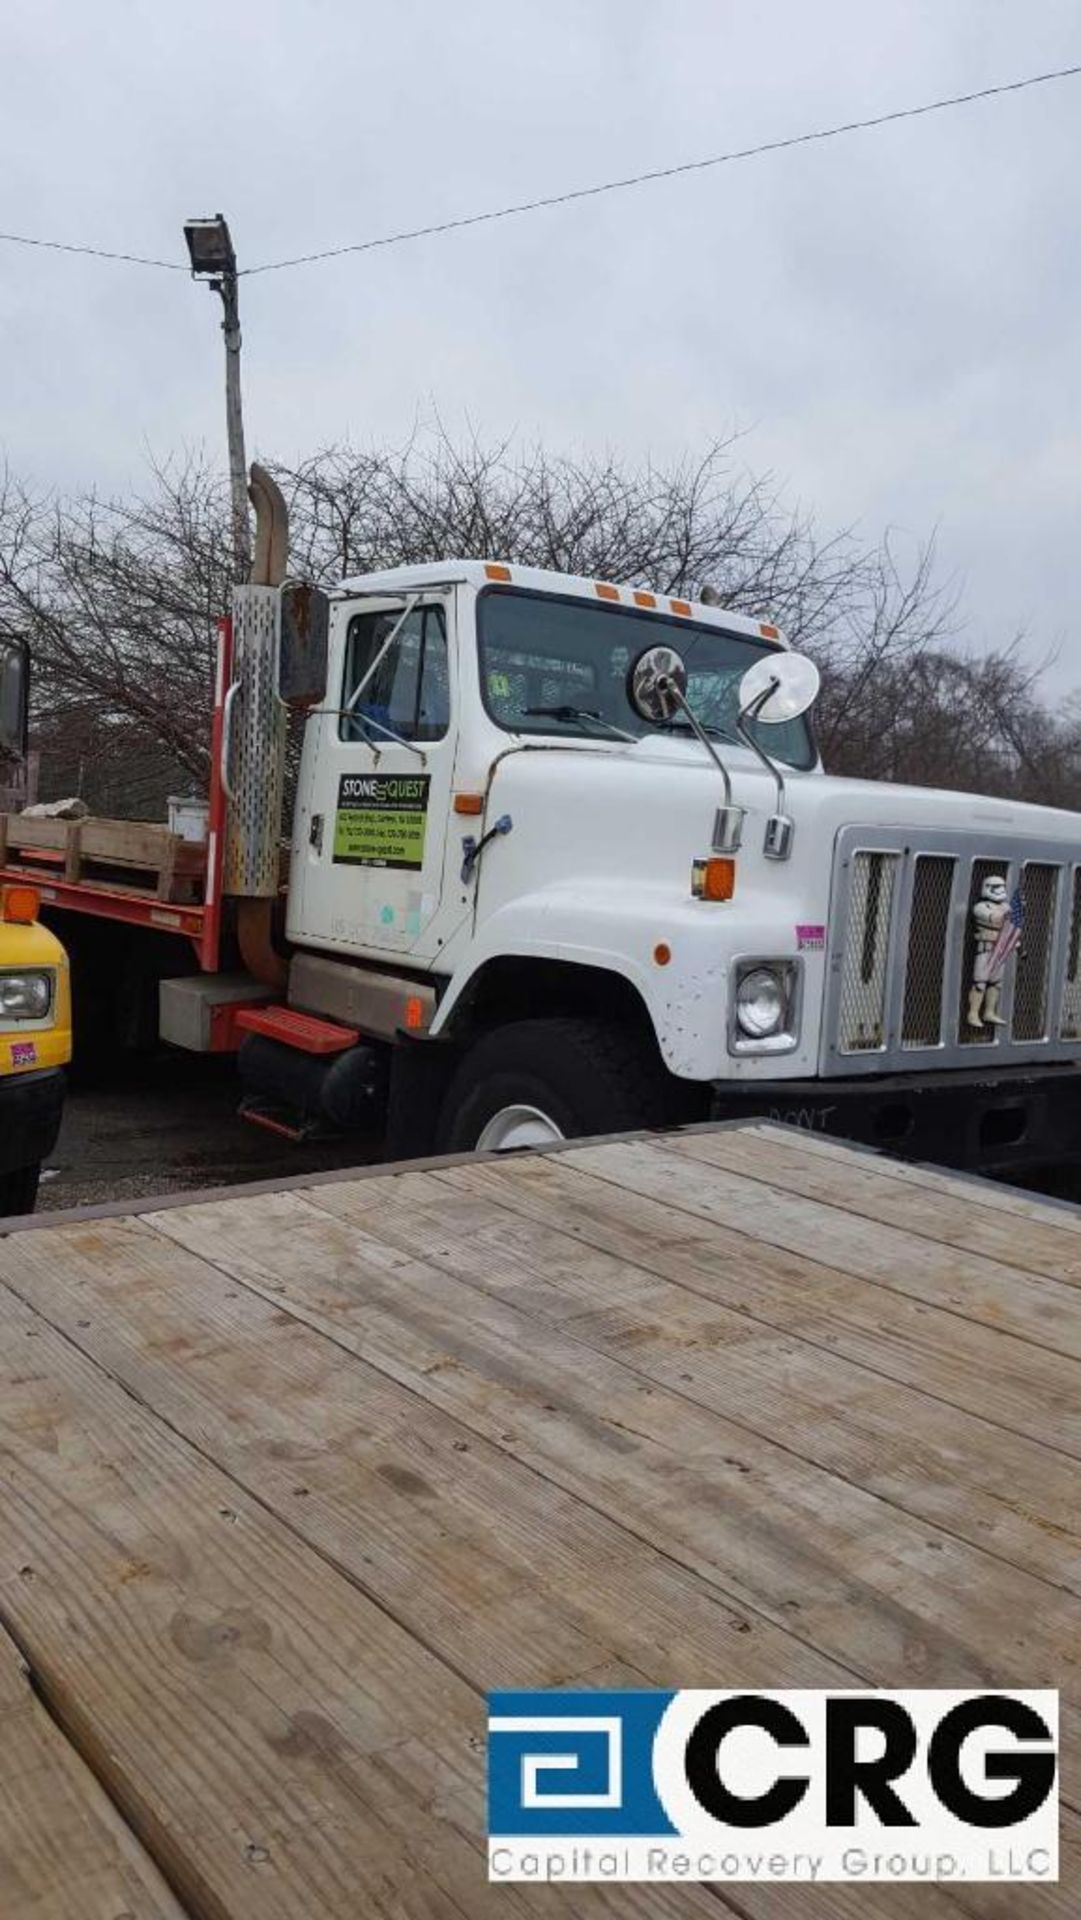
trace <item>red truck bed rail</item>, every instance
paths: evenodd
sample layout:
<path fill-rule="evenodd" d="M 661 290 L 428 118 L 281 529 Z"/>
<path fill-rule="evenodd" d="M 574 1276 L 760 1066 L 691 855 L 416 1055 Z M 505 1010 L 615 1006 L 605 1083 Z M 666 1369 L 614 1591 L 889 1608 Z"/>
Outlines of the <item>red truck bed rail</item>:
<path fill-rule="evenodd" d="M 222 889 L 226 796 L 221 776 L 224 697 L 231 680 L 233 643 L 231 619 L 220 620 L 210 747 L 207 842 L 202 847 L 186 841 L 160 824 L 86 819 L 66 822 L 0 815 L 0 879 L 34 884 L 46 906 L 186 936 L 192 941 L 202 971 L 218 971 L 221 939 Z"/>

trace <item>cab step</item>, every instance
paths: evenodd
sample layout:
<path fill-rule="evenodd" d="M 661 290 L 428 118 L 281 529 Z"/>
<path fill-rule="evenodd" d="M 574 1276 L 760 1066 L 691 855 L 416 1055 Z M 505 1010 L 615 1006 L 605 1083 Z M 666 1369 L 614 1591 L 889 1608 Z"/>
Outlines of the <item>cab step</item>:
<path fill-rule="evenodd" d="M 258 1034 L 309 1055 L 325 1056 L 343 1052 L 355 1046 L 359 1038 L 359 1030 L 283 1005 L 245 1007 L 235 1015 L 235 1026 L 245 1031 Z"/>
<path fill-rule="evenodd" d="M 277 1108 L 252 1099 L 245 1099 L 238 1108 L 238 1117 L 247 1122 L 295 1144 L 301 1144 L 315 1137 L 320 1132 L 314 1121 L 307 1121 L 283 1108 Z"/>

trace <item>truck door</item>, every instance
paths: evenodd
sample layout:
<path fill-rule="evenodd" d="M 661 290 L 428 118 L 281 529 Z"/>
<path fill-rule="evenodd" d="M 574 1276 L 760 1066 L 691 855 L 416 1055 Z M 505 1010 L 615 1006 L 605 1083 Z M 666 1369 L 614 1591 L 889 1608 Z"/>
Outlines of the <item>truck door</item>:
<path fill-rule="evenodd" d="M 455 910 L 444 908 L 443 872 L 453 772 L 453 595 L 436 593 L 347 604 L 335 610 L 326 711 L 318 718 L 319 734 L 307 742 L 297 811 L 290 893 L 289 935 L 298 942 L 323 949 L 384 956 L 408 954 L 427 963 L 437 958 Z"/>

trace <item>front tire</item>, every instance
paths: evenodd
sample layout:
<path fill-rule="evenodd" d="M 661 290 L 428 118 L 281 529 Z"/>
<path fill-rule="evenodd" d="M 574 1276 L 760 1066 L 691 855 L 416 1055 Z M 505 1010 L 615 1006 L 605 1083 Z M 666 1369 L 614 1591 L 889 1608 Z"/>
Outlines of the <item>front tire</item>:
<path fill-rule="evenodd" d="M 551 1018 L 517 1022 L 487 1031 L 468 1052 L 453 1077 L 441 1109 L 437 1142 L 441 1152 L 504 1151 L 548 1145 L 563 1139 L 636 1130 L 671 1124 L 678 1116 L 675 1088 L 651 1045 L 628 1028 L 589 1019 Z"/>

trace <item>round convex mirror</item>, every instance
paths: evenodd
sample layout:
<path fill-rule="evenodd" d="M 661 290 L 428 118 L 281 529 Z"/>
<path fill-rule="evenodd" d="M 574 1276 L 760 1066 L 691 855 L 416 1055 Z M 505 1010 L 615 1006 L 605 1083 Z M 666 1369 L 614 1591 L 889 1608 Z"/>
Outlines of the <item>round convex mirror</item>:
<path fill-rule="evenodd" d="M 645 650 L 636 658 L 629 669 L 627 690 L 630 703 L 638 715 L 650 724 L 659 725 L 675 717 L 681 710 L 687 687 L 687 671 L 683 658 L 675 648 L 665 645 L 656 645 Z"/>
<path fill-rule="evenodd" d="M 741 678 L 739 696 L 741 717 L 753 709 L 753 720 L 769 725 L 780 724 L 801 716 L 813 705 L 820 687 L 820 672 L 812 660 L 801 654 L 780 651 L 756 660 Z"/>

